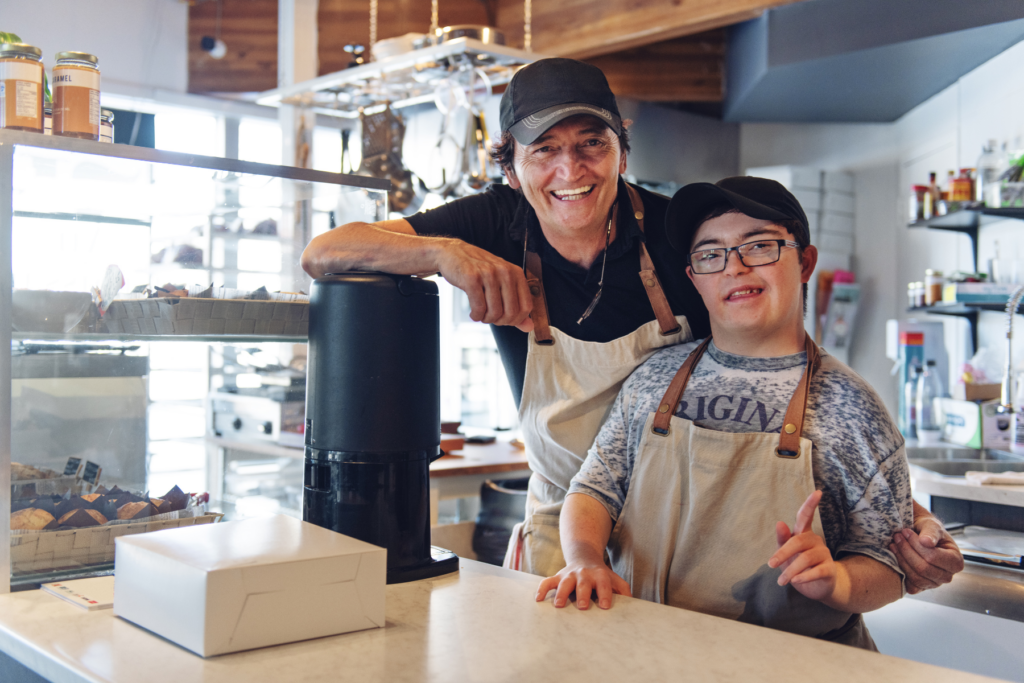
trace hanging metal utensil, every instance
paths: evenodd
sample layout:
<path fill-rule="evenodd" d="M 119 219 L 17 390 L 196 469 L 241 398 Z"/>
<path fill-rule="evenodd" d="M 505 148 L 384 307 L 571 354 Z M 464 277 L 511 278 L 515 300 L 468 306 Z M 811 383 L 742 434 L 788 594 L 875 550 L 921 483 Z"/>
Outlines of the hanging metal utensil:
<path fill-rule="evenodd" d="M 356 174 L 391 180 L 392 187 L 388 194 L 390 210 L 407 215 L 415 214 L 425 197 L 426 189 L 418 179 L 404 167 L 402 160 L 402 150 L 405 132 L 405 122 L 391 110 L 390 106 L 386 106 L 384 110 L 368 115 L 361 111 L 360 118 L 362 125 L 362 162 Z"/>

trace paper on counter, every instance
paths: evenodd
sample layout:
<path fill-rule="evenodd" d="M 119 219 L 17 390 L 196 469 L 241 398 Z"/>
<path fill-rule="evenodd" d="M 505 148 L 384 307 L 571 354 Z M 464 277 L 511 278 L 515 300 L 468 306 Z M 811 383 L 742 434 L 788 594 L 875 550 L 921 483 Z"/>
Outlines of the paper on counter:
<path fill-rule="evenodd" d="M 1024 473 L 1020 472 L 1006 472 L 998 473 L 974 471 L 969 471 L 964 474 L 967 483 L 975 485 L 1024 485 Z"/>
<path fill-rule="evenodd" d="M 101 577 L 57 582 L 42 584 L 41 589 L 65 601 L 88 610 L 108 609 L 113 607 L 114 601 L 114 576 Z"/>

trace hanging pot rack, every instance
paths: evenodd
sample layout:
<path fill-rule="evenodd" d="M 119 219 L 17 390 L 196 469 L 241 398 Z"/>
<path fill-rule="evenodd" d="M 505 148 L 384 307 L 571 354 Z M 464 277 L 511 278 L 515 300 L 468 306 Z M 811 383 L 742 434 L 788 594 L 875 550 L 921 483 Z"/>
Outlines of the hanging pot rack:
<path fill-rule="evenodd" d="M 518 68 L 545 56 L 527 51 L 466 38 L 459 38 L 448 42 L 429 46 L 316 78 L 292 85 L 263 92 L 257 97 L 257 103 L 272 106 L 284 104 L 308 107 L 319 113 L 346 118 L 357 118 L 360 108 L 369 113 L 388 104 L 395 109 L 433 101 L 437 88 L 453 81 L 472 82 L 472 74 L 483 72 L 492 87 L 507 84 Z"/>

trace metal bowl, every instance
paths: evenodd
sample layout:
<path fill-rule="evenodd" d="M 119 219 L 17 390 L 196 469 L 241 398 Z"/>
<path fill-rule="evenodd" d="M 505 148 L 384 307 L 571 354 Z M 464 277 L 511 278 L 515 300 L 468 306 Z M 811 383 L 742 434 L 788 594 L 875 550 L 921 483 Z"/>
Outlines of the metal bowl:
<path fill-rule="evenodd" d="M 503 32 L 495 28 L 481 25 L 458 25 L 454 26 L 450 26 L 439 29 L 437 43 L 444 43 L 460 38 L 469 38 L 487 44 L 506 45 L 505 36 Z"/>

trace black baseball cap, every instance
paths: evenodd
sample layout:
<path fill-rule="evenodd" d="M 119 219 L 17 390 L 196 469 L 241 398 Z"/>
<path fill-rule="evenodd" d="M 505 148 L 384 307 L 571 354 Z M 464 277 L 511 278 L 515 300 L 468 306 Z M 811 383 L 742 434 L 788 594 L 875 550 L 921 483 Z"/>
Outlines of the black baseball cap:
<path fill-rule="evenodd" d="M 777 181 L 751 176 L 739 176 L 726 178 L 715 183 L 693 183 L 685 186 L 675 193 L 668 207 L 665 220 L 665 226 L 668 242 L 680 253 L 689 255 L 693 238 L 704 219 L 712 210 L 721 205 L 727 205 L 752 218 L 777 221 L 797 221 L 801 229 L 794 233 L 795 241 L 803 247 L 810 245 L 810 236 L 808 220 L 799 202 L 793 194 Z"/>
<path fill-rule="evenodd" d="M 593 65 L 567 58 L 547 58 L 532 63 L 522 68 L 514 75 L 502 96 L 500 104 L 500 123 L 502 131 L 509 131 L 520 144 L 529 145 L 554 125 L 571 116 L 582 114 L 593 115 L 619 135 L 623 129 L 615 98 L 602 71 Z"/>

